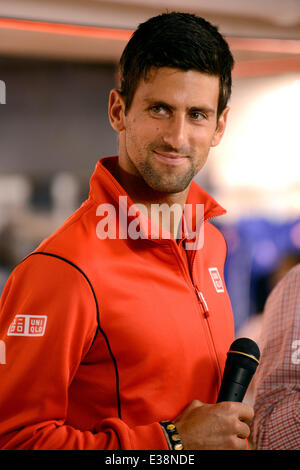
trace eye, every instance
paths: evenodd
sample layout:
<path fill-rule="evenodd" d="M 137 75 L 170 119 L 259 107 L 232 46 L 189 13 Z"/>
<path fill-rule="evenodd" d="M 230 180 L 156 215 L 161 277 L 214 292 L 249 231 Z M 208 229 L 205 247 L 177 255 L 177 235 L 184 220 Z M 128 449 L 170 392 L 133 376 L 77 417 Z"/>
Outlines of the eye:
<path fill-rule="evenodd" d="M 154 105 L 149 108 L 151 112 L 157 116 L 164 116 L 168 114 L 168 110 L 165 106 L 161 105 L 157 104 L 159 105 Z"/>
<path fill-rule="evenodd" d="M 198 121 L 202 121 L 200 120 L 206 119 L 205 113 L 204 115 L 202 112 L 198 111 L 193 111 L 190 114 L 190 116 L 193 120 Z"/>

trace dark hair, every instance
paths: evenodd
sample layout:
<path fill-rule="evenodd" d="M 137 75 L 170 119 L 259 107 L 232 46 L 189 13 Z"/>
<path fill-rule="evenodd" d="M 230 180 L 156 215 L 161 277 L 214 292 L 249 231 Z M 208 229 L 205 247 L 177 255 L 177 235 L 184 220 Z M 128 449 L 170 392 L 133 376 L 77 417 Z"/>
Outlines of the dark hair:
<path fill-rule="evenodd" d="M 146 80 L 151 67 L 168 67 L 181 69 L 186 71 L 192 69 L 212 75 L 219 76 L 220 82 L 220 88 L 218 106 L 218 117 L 226 106 L 231 94 L 231 73 L 234 63 L 233 58 L 227 43 L 219 32 L 217 28 L 204 19 L 193 14 L 176 12 L 162 14 L 151 18 L 145 22 L 141 23 L 128 42 L 120 59 L 119 67 L 120 79 L 120 90 L 125 99 L 126 111 L 128 112 L 141 77 Z"/>

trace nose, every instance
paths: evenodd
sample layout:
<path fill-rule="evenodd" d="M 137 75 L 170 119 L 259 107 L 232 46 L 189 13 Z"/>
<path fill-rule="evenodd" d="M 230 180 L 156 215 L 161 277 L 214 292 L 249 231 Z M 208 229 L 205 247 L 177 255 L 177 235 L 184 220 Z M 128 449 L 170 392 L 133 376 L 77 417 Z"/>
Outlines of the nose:
<path fill-rule="evenodd" d="M 166 126 L 163 133 L 163 140 L 165 144 L 173 149 L 178 151 L 178 152 L 186 146 L 187 142 L 187 124 L 184 115 L 178 115 L 174 115 L 166 122 Z"/>

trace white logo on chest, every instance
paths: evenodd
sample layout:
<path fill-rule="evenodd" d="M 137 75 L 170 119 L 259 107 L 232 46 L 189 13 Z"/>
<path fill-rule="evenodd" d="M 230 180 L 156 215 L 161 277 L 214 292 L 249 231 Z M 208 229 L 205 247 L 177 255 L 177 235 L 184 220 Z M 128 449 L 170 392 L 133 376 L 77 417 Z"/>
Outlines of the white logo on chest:
<path fill-rule="evenodd" d="M 212 267 L 208 269 L 212 280 L 215 288 L 218 293 L 224 292 L 224 286 L 221 277 L 217 268 L 216 267 Z"/>

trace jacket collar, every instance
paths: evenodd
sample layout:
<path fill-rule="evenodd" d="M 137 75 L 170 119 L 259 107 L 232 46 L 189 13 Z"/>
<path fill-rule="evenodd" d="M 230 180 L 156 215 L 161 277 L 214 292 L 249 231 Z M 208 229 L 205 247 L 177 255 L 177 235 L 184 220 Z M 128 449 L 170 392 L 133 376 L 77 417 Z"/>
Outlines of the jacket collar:
<path fill-rule="evenodd" d="M 95 170 L 90 181 L 90 194 L 93 199 L 100 202 L 104 188 L 116 202 L 119 202 L 119 196 L 126 196 L 130 207 L 133 203 L 132 200 L 115 178 L 111 175 L 110 170 L 116 166 L 118 160 L 118 156 L 111 157 L 104 157 L 97 162 Z M 196 183 L 192 181 L 187 199 L 186 204 L 204 204 L 204 220 L 208 220 L 214 217 L 226 214 L 226 210 L 211 196 Z"/>

